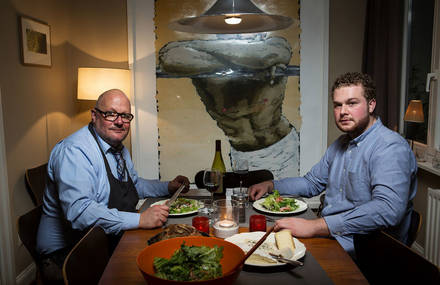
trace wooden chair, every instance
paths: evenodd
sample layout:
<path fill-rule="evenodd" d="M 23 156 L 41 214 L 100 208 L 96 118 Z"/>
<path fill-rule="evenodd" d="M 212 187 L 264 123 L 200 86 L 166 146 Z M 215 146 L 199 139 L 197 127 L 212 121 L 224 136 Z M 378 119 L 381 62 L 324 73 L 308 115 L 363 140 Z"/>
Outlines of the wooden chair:
<path fill-rule="evenodd" d="M 406 243 L 407 246 L 410 248 L 416 239 L 421 227 L 422 222 L 422 218 L 421 214 L 414 210 L 413 210 L 411 215 L 411 219 L 410 226 L 408 233 L 408 239 Z"/>
<path fill-rule="evenodd" d="M 379 284 L 422 284 L 426 285 L 431 284 L 440 284 L 440 275 L 439 268 L 412 250 L 407 246 L 383 231 L 379 231 L 366 235 L 354 235 L 354 244 L 356 256 L 356 262 L 364 275 L 372 285 Z"/>
<path fill-rule="evenodd" d="M 63 265 L 63 277 L 66 285 L 87 284 L 98 284 L 100 278 L 108 262 L 110 256 L 109 252 L 108 239 L 103 229 L 99 226 L 95 226 L 89 230 L 81 240 L 75 245 L 66 258 Z"/>
<path fill-rule="evenodd" d="M 37 266 L 37 274 L 36 281 L 37 279 L 37 284 L 41 284 L 42 280 L 41 279 L 42 277 L 40 273 L 39 258 L 38 254 L 36 250 L 37 236 L 38 229 L 42 212 L 42 205 L 39 205 L 25 214 L 18 218 L 18 225 L 17 227 L 19 236 L 23 244 L 29 252 Z"/>
<path fill-rule="evenodd" d="M 246 175 L 243 175 L 243 187 L 248 187 L 255 184 L 261 183 L 261 182 L 274 179 L 273 173 L 269 170 L 257 170 L 253 171 L 249 171 Z M 226 172 L 223 178 L 223 182 L 224 188 L 235 188 L 240 186 L 240 179 L 238 174 L 231 172 Z M 203 171 L 199 171 L 195 177 L 195 183 L 198 188 L 205 188 L 203 181 Z"/>
<path fill-rule="evenodd" d="M 39 166 L 31 169 L 26 169 L 25 174 L 25 180 L 28 192 L 33 202 L 37 206 L 42 204 L 44 191 L 47 181 L 47 163 Z"/>

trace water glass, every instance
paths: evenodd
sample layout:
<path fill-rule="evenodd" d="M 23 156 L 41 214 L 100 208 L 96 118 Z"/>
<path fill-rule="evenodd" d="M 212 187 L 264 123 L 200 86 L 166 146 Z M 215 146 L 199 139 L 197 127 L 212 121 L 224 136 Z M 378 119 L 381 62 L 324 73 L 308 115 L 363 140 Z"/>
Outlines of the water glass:
<path fill-rule="evenodd" d="M 209 223 L 209 218 L 204 216 L 197 216 L 192 219 L 192 226 L 199 231 L 209 234 L 209 227 L 210 221 Z"/>
<path fill-rule="evenodd" d="M 210 199 L 200 199 L 199 201 L 198 199 L 199 207 L 198 212 L 198 216 L 202 216 L 206 217 L 211 221 L 214 210 L 213 205 L 213 201 Z"/>
<path fill-rule="evenodd" d="M 239 222 L 243 224 L 246 220 L 246 209 L 248 206 L 248 195 L 247 188 L 235 188 L 233 189 L 233 193 L 231 196 L 231 200 L 234 200 L 238 202 L 239 210 Z"/>
<path fill-rule="evenodd" d="M 249 230 L 250 232 L 257 231 L 266 231 L 266 217 L 263 215 L 252 215 L 249 220 Z"/>

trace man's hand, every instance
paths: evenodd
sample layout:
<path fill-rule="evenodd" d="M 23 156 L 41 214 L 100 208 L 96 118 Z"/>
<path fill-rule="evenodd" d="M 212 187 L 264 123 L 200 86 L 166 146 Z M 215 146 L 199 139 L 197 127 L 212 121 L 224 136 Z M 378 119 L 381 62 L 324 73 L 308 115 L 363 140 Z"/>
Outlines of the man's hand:
<path fill-rule="evenodd" d="M 169 213 L 169 207 L 164 205 L 156 205 L 154 206 L 148 208 L 148 209 L 141 213 L 139 223 L 139 228 L 148 229 L 159 227 L 163 225 L 166 221 Z"/>
<path fill-rule="evenodd" d="M 185 186 L 185 187 L 183 191 L 181 191 L 185 193 L 189 191 L 189 185 L 190 183 L 188 178 L 180 175 L 178 176 L 168 183 L 168 190 L 170 194 L 173 194 L 183 183 Z"/>
<path fill-rule="evenodd" d="M 274 187 L 273 181 L 264 181 L 264 182 L 250 186 L 248 191 L 249 195 L 249 197 L 253 200 L 257 200 L 259 199 L 265 194 L 272 191 Z"/>
<path fill-rule="evenodd" d="M 322 218 L 312 220 L 308 220 L 301 218 L 284 218 L 276 221 L 274 229 L 278 231 L 282 229 L 286 229 L 290 230 L 293 236 L 301 238 L 308 238 L 320 236 L 320 237 L 324 236 L 328 236 L 330 235 L 328 227 L 324 219 Z"/>

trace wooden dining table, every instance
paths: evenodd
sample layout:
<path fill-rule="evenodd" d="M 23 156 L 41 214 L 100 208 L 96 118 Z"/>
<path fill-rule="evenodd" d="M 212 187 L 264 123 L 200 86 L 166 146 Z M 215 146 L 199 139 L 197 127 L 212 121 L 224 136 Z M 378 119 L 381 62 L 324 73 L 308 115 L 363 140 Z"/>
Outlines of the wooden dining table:
<path fill-rule="evenodd" d="M 329 238 L 300 238 L 299 240 L 304 244 L 307 250 L 306 261 L 311 261 L 315 262 L 313 270 L 316 270 L 316 274 L 309 272 L 307 276 L 324 274 L 326 282 L 319 284 L 369 284 L 355 263 L 335 239 Z M 149 239 L 162 231 L 162 229 L 158 229 L 144 230 L 143 229 L 126 231 L 123 235 L 120 241 L 110 259 L 100 280 L 99 284 L 147 284 L 137 266 L 136 261 L 137 256 L 147 245 Z M 260 269 L 255 272 L 249 273 L 241 273 L 238 282 L 242 276 L 248 274 L 247 278 L 251 278 L 260 279 L 259 276 L 268 278 Z M 248 226 L 240 226 L 239 232 L 248 232 Z M 317 284 L 316 280 L 309 282 L 304 282 L 305 280 L 299 280 L 306 284 Z M 273 281 L 279 284 L 285 284 L 279 278 Z M 242 284 L 249 283 L 243 281 L 237 283 Z M 319 266 L 319 270 L 315 269 Z M 322 273 L 317 272 L 322 270 Z M 306 267 L 307 263 L 303 265 Z"/>

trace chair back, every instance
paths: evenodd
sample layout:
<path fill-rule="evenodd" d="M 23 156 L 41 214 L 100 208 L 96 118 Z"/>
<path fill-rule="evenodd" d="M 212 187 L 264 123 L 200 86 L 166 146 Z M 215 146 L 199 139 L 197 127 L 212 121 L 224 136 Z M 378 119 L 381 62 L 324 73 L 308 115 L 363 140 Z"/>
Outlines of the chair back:
<path fill-rule="evenodd" d="M 242 176 L 243 178 L 242 183 L 243 187 L 248 187 L 252 185 L 257 184 L 269 180 L 273 180 L 274 176 L 270 170 L 253 170 L 255 171 L 250 171 L 246 174 Z M 238 174 L 231 172 L 225 172 L 223 179 L 223 184 L 224 188 L 235 188 L 240 186 L 240 177 Z M 203 175 L 204 171 L 199 171 L 195 177 L 195 183 L 198 188 L 205 188 L 203 181 Z"/>
<path fill-rule="evenodd" d="M 98 226 L 95 226 L 88 231 L 84 236 L 72 249 L 66 258 L 63 265 L 63 277 L 66 285 L 87 284 L 98 284 L 100 278 L 108 262 L 110 256 L 109 253 L 108 238 L 102 228 Z"/>
<path fill-rule="evenodd" d="M 39 166 L 31 169 L 26 169 L 25 174 L 25 180 L 28 192 L 33 202 L 37 206 L 42 204 L 44 191 L 47 181 L 47 163 Z"/>
<path fill-rule="evenodd" d="M 354 244 L 356 256 L 356 261 L 362 272 L 371 284 L 440 284 L 440 275 L 439 268 L 420 255 L 413 251 L 407 246 L 383 231 L 378 231 L 367 235 L 354 235 Z"/>
<path fill-rule="evenodd" d="M 422 218 L 421 214 L 414 210 L 413 209 L 411 216 L 411 220 L 409 229 L 408 234 L 408 238 L 406 243 L 408 247 L 411 247 L 414 242 L 416 239 L 421 227 L 422 222 Z"/>
<path fill-rule="evenodd" d="M 23 244 L 29 252 L 33 258 L 38 265 L 38 255 L 36 250 L 37 238 L 37 234 L 41 216 L 42 214 L 42 205 L 39 205 L 25 214 L 18 218 L 18 233 L 21 240 Z"/>

